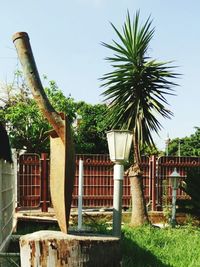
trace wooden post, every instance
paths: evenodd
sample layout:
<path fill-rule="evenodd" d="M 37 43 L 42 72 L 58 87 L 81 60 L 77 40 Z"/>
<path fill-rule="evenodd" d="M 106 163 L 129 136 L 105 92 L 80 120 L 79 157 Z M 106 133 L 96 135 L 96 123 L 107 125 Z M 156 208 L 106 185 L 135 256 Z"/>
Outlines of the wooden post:
<path fill-rule="evenodd" d="M 41 174 L 42 182 L 41 180 L 42 187 L 42 212 L 48 212 L 47 200 L 48 190 L 47 173 L 48 172 L 47 169 L 47 155 L 46 153 L 42 153 L 41 156 L 41 161 L 42 175 Z"/>
<path fill-rule="evenodd" d="M 75 172 L 75 167 L 74 148 L 73 137 L 68 116 L 57 112 L 51 104 L 46 95 L 44 88 L 43 88 L 34 58 L 31 47 L 28 34 L 25 32 L 19 32 L 14 34 L 13 39 L 23 70 L 28 85 L 32 92 L 34 98 L 43 114 L 52 126 L 54 130 L 49 132 L 51 136 L 51 151 L 50 188 L 52 201 L 58 222 L 60 227 L 63 232 L 67 232 L 69 223 L 69 217 L 71 205 Z"/>
<path fill-rule="evenodd" d="M 87 234 L 79 235 L 71 235 L 56 231 L 39 231 L 34 233 L 22 236 L 20 239 L 20 249 L 21 267 L 30 267 L 34 266 L 41 267 L 85 267 L 83 266 L 92 267 L 121 267 L 121 262 L 120 239 L 115 237 L 110 236 L 96 235 L 85 235 Z"/>

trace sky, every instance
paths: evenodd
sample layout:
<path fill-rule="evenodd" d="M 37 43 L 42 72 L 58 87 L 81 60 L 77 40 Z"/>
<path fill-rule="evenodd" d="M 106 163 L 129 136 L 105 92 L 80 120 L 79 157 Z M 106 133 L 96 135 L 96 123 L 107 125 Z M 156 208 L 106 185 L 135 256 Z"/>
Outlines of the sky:
<path fill-rule="evenodd" d="M 12 83 L 14 70 L 21 69 L 15 48 L 12 42 L 12 35 L 19 31 L 24 31 L 29 34 L 31 45 L 40 75 L 47 75 L 49 80 L 54 80 L 66 96 L 70 95 L 77 101 L 83 100 L 88 103 L 95 104 L 103 102 L 100 78 L 111 68 L 104 58 L 109 55 L 109 51 L 101 45 L 101 42 L 111 43 L 113 39 L 118 40 L 111 26 L 110 21 L 120 30 L 125 20 L 128 9 L 132 18 L 139 9 L 142 23 L 151 15 L 155 29 L 154 37 L 150 44 L 148 55 L 160 61 L 169 61 L 173 60 L 181 76 L 177 81 L 179 86 L 175 88 L 176 96 L 168 96 L 169 108 L 174 114 L 172 120 L 160 119 L 163 127 L 158 136 L 154 137 L 156 143 L 159 148 L 164 150 L 167 137 L 172 138 L 189 136 L 195 132 L 194 126 L 199 126 L 199 111 L 200 95 L 199 84 L 200 70 L 199 66 L 200 58 L 200 18 L 199 14 L 200 6 L 200 1 L 172 0 L 165 1 L 161 0 L 75 0 L 71 1 L 63 0 L 21 0 L 17 1 L 9 0 L 1 2 L 0 17 L 0 82 Z"/>

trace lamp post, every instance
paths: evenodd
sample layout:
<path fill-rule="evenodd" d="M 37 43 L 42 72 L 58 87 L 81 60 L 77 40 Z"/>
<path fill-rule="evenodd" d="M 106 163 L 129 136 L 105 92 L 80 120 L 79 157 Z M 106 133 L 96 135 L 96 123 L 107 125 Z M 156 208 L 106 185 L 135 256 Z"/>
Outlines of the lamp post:
<path fill-rule="evenodd" d="M 115 163 L 114 168 L 114 183 L 113 206 L 113 235 L 117 237 L 121 237 L 121 229 L 122 197 L 122 188 L 124 173 L 124 167 L 123 163 L 128 162 L 132 140 L 133 136 L 131 132 L 126 130 L 112 130 L 107 132 L 107 138 L 110 157 L 111 161 Z"/>
<path fill-rule="evenodd" d="M 169 176 L 172 188 L 172 209 L 171 226 L 174 227 L 175 227 L 176 223 L 176 195 L 179 184 L 179 179 L 180 181 L 181 176 L 177 171 L 175 167 L 174 170 L 170 175 L 171 176 Z"/>

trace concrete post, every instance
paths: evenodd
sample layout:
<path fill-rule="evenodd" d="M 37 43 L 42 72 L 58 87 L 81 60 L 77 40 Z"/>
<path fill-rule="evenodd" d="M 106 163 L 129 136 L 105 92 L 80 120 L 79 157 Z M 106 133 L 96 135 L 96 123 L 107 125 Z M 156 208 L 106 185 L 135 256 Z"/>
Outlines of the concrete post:
<path fill-rule="evenodd" d="M 117 237 L 120 237 L 121 235 L 121 227 L 122 209 L 122 192 L 123 188 L 122 188 L 124 172 L 124 166 L 120 164 L 115 164 L 114 167 L 114 185 L 113 204 L 113 235 Z"/>
<path fill-rule="evenodd" d="M 79 160 L 79 179 L 78 196 L 78 230 L 81 230 L 82 228 L 82 206 L 83 190 L 83 160 Z"/>

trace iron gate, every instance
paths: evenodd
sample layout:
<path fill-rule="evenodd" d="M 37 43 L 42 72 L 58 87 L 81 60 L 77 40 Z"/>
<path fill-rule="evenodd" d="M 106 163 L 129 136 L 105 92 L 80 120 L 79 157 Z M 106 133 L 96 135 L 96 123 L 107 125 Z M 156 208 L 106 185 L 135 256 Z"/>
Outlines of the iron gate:
<path fill-rule="evenodd" d="M 29 208 L 37 208 L 40 206 L 41 198 L 41 167 L 40 156 L 37 154 L 24 154 L 19 156 L 18 169 L 18 207 Z"/>

